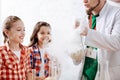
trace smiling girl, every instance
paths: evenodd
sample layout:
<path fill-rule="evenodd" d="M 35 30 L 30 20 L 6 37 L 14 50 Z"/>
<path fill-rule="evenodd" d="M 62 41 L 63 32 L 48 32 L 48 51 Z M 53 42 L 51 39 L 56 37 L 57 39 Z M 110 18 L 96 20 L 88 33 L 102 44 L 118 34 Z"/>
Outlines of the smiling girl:
<path fill-rule="evenodd" d="M 25 34 L 25 29 L 23 21 L 18 17 L 16 16 L 8 16 L 5 20 L 3 24 L 3 29 L 4 43 L 6 43 L 2 46 L 0 46 L 0 80 L 27 80 L 25 79 L 30 80 L 31 78 L 30 79 L 31 72 L 30 63 L 29 60 L 30 62 L 29 58 L 30 59 L 28 54 L 27 53 L 27 48 L 21 44 L 23 41 Z"/>

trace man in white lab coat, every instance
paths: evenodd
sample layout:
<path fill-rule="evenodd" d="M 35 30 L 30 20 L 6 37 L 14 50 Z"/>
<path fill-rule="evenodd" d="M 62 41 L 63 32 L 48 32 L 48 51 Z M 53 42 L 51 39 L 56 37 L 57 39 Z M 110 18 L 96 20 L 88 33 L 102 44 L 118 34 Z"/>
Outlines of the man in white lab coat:
<path fill-rule="evenodd" d="M 97 78 L 94 80 L 120 80 L 120 73 L 119 75 L 120 67 L 120 8 L 111 5 L 105 0 L 84 0 L 84 5 L 86 9 L 87 14 L 90 15 L 90 14 L 94 15 L 98 15 L 100 16 L 96 17 L 96 30 L 90 29 L 86 26 L 80 31 L 80 35 L 83 36 L 85 36 L 85 44 L 88 46 L 96 47 L 97 49 L 98 54 L 99 68 L 97 74 Z"/>

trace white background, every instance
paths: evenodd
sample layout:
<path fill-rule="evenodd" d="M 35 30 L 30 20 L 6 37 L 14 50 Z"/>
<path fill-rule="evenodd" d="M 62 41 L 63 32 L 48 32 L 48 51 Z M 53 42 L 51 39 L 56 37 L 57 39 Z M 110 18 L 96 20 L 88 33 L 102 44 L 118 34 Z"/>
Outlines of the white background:
<path fill-rule="evenodd" d="M 26 35 L 23 43 L 24 45 L 28 45 L 29 43 L 29 39 L 34 26 L 38 21 L 46 21 L 51 24 L 52 30 L 52 40 L 53 44 L 52 49 L 53 52 L 52 53 L 56 55 L 61 63 L 62 67 L 62 71 L 61 75 L 60 80 L 78 80 L 79 71 L 80 67 L 80 65 L 76 66 L 72 63 L 72 61 L 68 55 L 66 54 L 65 49 L 67 45 L 67 43 L 66 43 L 69 39 L 73 29 L 74 25 L 75 19 L 78 18 L 82 17 L 84 13 L 84 8 L 82 2 L 82 0 L 0 0 L 1 5 L 0 8 L 1 8 L 0 11 L 0 45 L 3 45 L 2 27 L 2 23 L 5 18 L 10 15 L 15 15 L 21 18 L 23 21 L 25 25 L 26 29 Z"/>
<path fill-rule="evenodd" d="M 0 0 L 2 1 L 1 8 L 1 20 L 0 22 L 1 30 L 0 34 L 2 38 L 0 38 L 0 45 L 4 44 L 3 43 L 2 29 L 2 25 L 1 25 L 5 18 L 10 15 L 15 15 L 21 18 L 23 21 L 25 25 L 26 31 L 26 35 L 23 44 L 28 45 L 29 43 L 29 38 L 33 29 L 34 25 L 39 21 L 46 21 L 51 24 L 52 30 L 52 40 L 53 44 L 52 49 L 54 50 L 51 54 L 55 54 L 58 58 L 61 63 L 62 69 L 60 80 L 76 80 L 78 79 L 78 75 L 80 67 L 80 65 L 76 66 L 72 63 L 72 61 L 68 55 L 67 56 L 64 49 L 67 44 L 66 45 L 66 40 L 68 40 L 68 38 L 71 34 L 71 32 L 74 26 L 74 22 L 76 18 L 78 18 L 82 15 L 84 11 L 82 3 L 82 0 Z"/>

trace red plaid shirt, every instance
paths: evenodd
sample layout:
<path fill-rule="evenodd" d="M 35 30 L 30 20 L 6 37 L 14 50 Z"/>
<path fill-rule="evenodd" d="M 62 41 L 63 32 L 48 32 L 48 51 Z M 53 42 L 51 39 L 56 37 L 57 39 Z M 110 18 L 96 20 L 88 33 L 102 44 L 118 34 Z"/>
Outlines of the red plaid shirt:
<path fill-rule="evenodd" d="M 26 74 L 29 72 L 31 72 L 30 61 L 29 54 L 27 54 L 27 48 L 23 47 L 25 46 L 19 45 L 23 48 L 22 49 L 20 52 L 20 61 L 18 58 L 9 48 L 7 43 L 6 42 L 5 46 L 1 46 L 0 49 L 0 80 L 26 80 Z"/>

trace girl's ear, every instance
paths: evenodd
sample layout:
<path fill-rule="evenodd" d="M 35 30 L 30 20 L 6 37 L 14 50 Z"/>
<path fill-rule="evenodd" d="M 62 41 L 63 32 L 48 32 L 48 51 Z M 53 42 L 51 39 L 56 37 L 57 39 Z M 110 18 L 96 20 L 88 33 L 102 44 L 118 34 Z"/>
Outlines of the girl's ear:
<path fill-rule="evenodd" d="M 6 29 L 3 30 L 5 35 L 8 36 L 9 31 Z"/>

